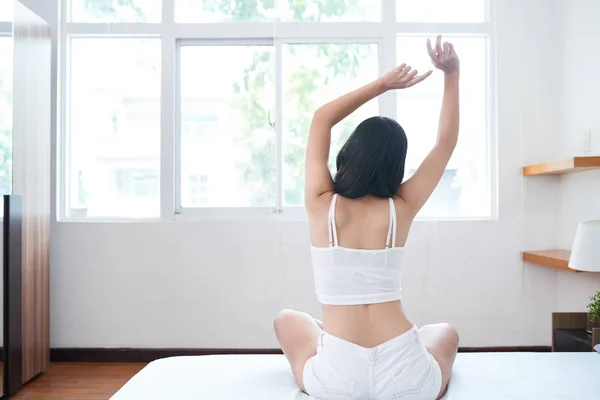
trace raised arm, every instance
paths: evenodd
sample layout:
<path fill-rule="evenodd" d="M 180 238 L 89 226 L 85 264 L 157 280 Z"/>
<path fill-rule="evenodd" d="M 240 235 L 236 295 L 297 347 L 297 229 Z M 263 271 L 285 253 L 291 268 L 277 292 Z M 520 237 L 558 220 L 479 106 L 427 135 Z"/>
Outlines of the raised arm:
<path fill-rule="evenodd" d="M 309 133 L 306 153 L 305 168 L 306 179 L 305 190 L 305 203 L 308 209 L 323 195 L 333 190 L 333 181 L 327 164 L 329 155 L 331 136 L 331 129 L 337 124 L 367 102 L 389 90 L 395 89 L 408 88 L 424 80 L 430 75 L 431 71 L 419 76 L 417 70 L 411 70 L 410 66 L 402 64 L 382 77 L 366 85 L 320 107 L 314 114 Z"/>
<path fill-rule="evenodd" d="M 412 209 L 415 214 L 421 209 L 438 184 L 444 172 L 457 143 L 459 128 L 459 77 L 460 73 L 459 60 L 452 44 L 445 42 L 442 46 L 441 36 L 437 36 L 435 50 L 431 46 L 431 42 L 427 40 L 427 48 L 434 66 L 444 72 L 444 92 L 440 117 L 437 143 L 419 167 L 413 176 L 400 186 L 399 194 Z"/>

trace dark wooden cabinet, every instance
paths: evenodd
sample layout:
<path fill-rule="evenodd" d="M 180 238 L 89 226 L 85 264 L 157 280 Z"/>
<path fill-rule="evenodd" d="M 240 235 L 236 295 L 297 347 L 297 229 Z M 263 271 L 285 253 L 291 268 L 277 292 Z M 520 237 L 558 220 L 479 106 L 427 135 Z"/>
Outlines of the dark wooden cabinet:
<path fill-rule="evenodd" d="M 600 328 L 593 328 L 590 334 L 587 329 L 588 323 L 588 318 L 587 313 L 552 313 L 552 351 L 557 352 L 587 352 L 594 351 L 593 348 L 595 345 L 600 344 Z"/>
<path fill-rule="evenodd" d="M 585 329 L 556 329 L 554 332 L 554 352 L 588 352 L 592 351 L 592 335 L 588 333 Z"/>

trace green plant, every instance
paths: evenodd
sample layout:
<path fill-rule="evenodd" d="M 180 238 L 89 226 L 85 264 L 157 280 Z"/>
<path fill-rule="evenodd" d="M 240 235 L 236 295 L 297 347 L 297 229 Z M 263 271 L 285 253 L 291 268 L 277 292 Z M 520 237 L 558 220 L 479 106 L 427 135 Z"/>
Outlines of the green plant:
<path fill-rule="evenodd" d="M 591 322 L 600 322 L 600 291 L 598 291 L 590 298 L 590 302 L 588 305 L 588 310 L 589 318 Z"/>

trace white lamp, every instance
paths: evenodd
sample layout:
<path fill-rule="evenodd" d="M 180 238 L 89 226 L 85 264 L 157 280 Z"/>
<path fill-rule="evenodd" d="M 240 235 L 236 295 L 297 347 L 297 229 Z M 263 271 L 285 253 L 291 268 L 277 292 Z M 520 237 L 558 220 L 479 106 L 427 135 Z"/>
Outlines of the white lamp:
<path fill-rule="evenodd" d="M 568 265 L 571 269 L 590 272 L 600 272 L 600 220 L 593 220 L 579 223 L 576 234 L 570 259 Z"/>

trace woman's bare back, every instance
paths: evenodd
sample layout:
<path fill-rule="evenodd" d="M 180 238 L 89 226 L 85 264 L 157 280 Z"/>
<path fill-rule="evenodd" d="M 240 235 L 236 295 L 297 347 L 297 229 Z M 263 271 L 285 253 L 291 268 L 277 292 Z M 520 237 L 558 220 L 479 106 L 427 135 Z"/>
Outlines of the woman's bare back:
<path fill-rule="evenodd" d="M 324 330 L 331 334 L 363 347 L 374 347 L 407 331 L 414 325 L 405 313 L 400 300 L 375 304 L 342 306 L 336 305 L 322 305 Z M 351 249 L 370 250 L 384 250 L 390 222 L 389 200 L 370 196 L 354 200 L 338 196 L 335 209 L 336 230 L 340 247 Z M 322 196 L 320 206 L 315 208 L 315 215 L 309 215 L 309 220 L 312 245 L 316 247 L 329 247 L 327 218 L 333 194 Z M 394 203 L 397 216 L 397 237 L 394 247 L 404 247 L 412 220 L 408 207 L 404 208 L 401 199 L 395 199 Z"/>

